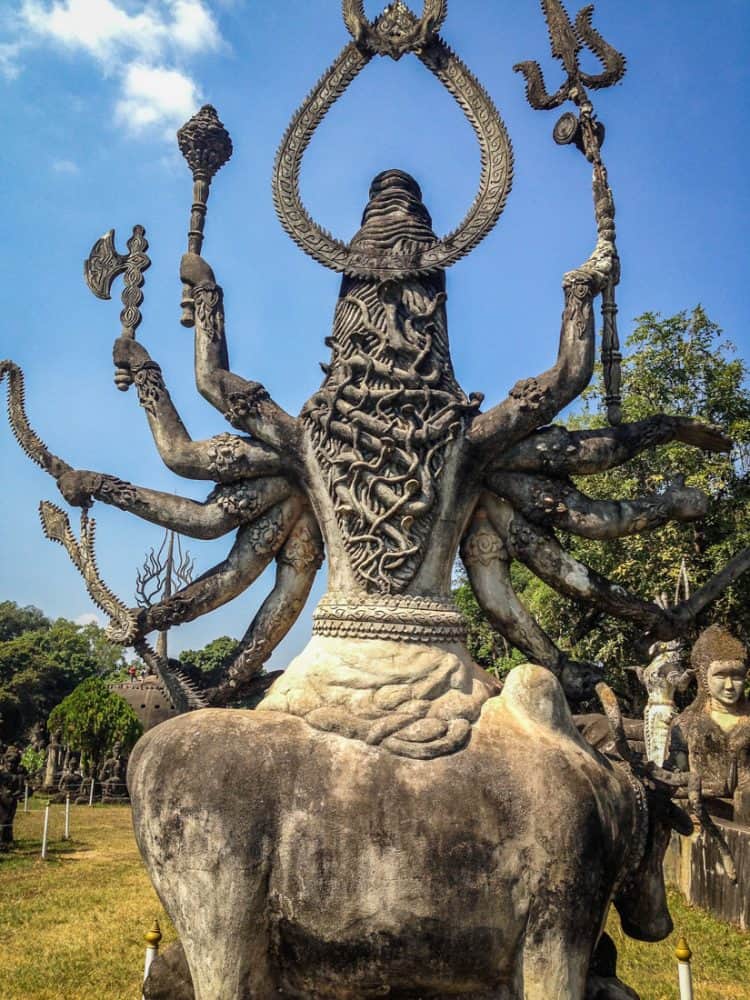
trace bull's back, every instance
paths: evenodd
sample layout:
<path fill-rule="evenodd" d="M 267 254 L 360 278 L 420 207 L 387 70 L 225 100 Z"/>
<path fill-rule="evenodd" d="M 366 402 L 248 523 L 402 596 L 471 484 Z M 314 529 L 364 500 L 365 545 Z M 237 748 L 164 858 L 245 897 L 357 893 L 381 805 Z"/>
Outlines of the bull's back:
<path fill-rule="evenodd" d="M 567 867 L 559 865 L 559 844 L 539 837 L 532 818 L 539 812 L 539 775 L 550 775 L 546 810 L 557 810 L 568 826 L 556 834 L 573 844 L 590 820 L 591 805 L 579 784 L 554 779 L 551 748 L 527 742 L 520 757 L 516 735 L 505 738 L 501 728 L 476 729 L 468 747 L 454 755 L 425 762 L 402 758 L 362 743 L 311 729 L 301 720 L 273 713 L 209 710 L 179 717 L 152 730 L 135 748 L 129 772 L 137 838 L 158 890 L 167 900 L 188 955 L 216 936 L 216 920 L 230 920 L 230 931 L 271 984 L 286 997 L 368 997 L 387 983 L 407 996 L 499 996 L 515 974 L 513 963 L 532 906 L 551 870 L 573 889 L 580 875 L 573 857 Z M 196 927 L 195 892 L 204 899 Z"/>

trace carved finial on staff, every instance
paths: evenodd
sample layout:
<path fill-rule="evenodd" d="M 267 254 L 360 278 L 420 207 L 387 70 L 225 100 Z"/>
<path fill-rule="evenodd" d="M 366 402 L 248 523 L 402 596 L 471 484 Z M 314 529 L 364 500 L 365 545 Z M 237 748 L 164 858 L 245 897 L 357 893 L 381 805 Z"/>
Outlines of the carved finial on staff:
<path fill-rule="evenodd" d="M 552 110 L 570 99 L 579 113 L 565 112 L 555 125 L 553 136 L 558 145 L 575 144 L 594 166 L 594 194 L 598 227 L 601 236 L 615 242 L 614 203 L 601 153 L 605 133 L 604 126 L 597 119 L 587 89 L 601 89 L 614 85 L 622 79 L 626 70 L 626 58 L 606 42 L 592 24 L 593 4 L 581 9 L 572 23 L 560 0 L 540 0 L 547 23 L 553 56 L 563 63 L 567 76 L 560 88 L 551 94 L 547 91 L 542 71 L 537 62 L 529 61 L 518 64 L 513 68 L 525 75 L 527 98 L 533 109 Z M 616 321 L 617 313 L 615 290 L 620 278 L 619 261 L 602 296 L 603 329 L 602 336 L 602 357 L 609 424 L 616 425 L 621 422 L 621 355 Z M 587 47 L 601 62 L 603 68 L 600 74 L 589 74 L 582 71 L 579 64 L 579 53 Z"/>
<path fill-rule="evenodd" d="M 188 252 L 199 254 L 202 249 L 207 203 L 213 178 L 232 156 L 233 148 L 231 137 L 220 120 L 214 106 L 206 105 L 177 132 L 179 148 L 191 171 L 193 178 L 193 200 L 188 238 Z M 184 286 L 181 305 L 183 309 L 181 320 L 183 326 L 191 328 L 194 324 L 194 310 L 190 286 Z"/>

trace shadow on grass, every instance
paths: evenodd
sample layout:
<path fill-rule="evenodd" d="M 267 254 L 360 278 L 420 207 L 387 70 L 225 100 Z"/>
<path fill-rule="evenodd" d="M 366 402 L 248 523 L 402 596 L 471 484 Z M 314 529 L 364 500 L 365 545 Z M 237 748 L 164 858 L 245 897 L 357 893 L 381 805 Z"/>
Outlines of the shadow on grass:
<path fill-rule="evenodd" d="M 66 841 L 59 841 L 48 843 L 46 859 L 42 860 L 41 855 L 42 839 L 28 839 L 22 838 L 16 840 L 9 850 L 0 852 L 0 871 L 9 870 L 18 867 L 25 867 L 37 863 L 44 865 L 77 860 L 69 855 L 79 855 L 87 853 L 94 849 L 90 843 L 73 839 Z"/>

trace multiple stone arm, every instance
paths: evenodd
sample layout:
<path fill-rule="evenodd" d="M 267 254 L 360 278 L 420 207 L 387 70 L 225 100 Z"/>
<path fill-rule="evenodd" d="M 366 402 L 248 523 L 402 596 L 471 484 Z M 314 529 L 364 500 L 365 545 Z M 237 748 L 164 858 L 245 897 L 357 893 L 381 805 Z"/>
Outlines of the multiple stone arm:
<path fill-rule="evenodd" d="M 729 452 L 733 443 L 719 428 L 690 418 L 658 414 L 643 420 L 614 427 L 577 431 L 570 431 L 561 426 L 545 427 L 501 453 L 492 464 L 492 469 L 506 469 L 511 471 L 560 475 L 588 475 L 598 473 L 624 464 L 648 448 L 676 441 L 712 452 Z"/>
<path fill-rule="evenodd" d="M 139 401 L 145 410 L 157 449 L 166 466 L 178 475 L 186 478 L 227 482 L 258 475 L 273 475 L 288 467 L 273 448 L 227 433 L 202 441 L 194 441 L 190 436 L 172 401 L 163 379 L 160 367 L 152 359 L 142 344 L 128 338 L 119 338 L 115 343 L 113 357 L 118 370 L 128 372 L 137 389 Z"/>
<path fill-rule="evenodd" d="M 579 697 L 599 676 L 591 666 L 572 662 L 555 644 L 520 600 L 512 585 L 509 554 L 499 535 L 490 522 L 481 500 L 462 542 L 461 555 L 470 583 L 478 602 L 491 624 L 532 662 L 547 668 L 557 675 L 570 697 Z"/>
<path fill-rule="evenodd" d="M 218 687 L 208 694 L 211 703 L 217 705 L 240 699 L 247 693 L 273 651 L 287 634 L 306 603 L 316 574 L 323 560 L 323 541 L 314 515 L 307 507 L 295 523 L 277 556 L 276 578 L 274 588 L 262 605 L 241 641 L 239 650 Z"/>
<path fill-rule="evenodd" d="M 492 525 L 501 537 L 511 557 L 523 562 L 539 577 L 560 593 L 572 599 L 595 605 L 609 615 L 641 624 L 659 638 L 672 638 L 684 629 L 671 609 L 666 610 L 653 603 L 638 598 L 581 563 L 564 550 L 550 533 L 538 528 L 520 514 L 506 501 L 485 493 L 484 502 Z"/>
<path fill-rule="evenodd" d="M 570 480 L 502 471 L 488 476 L 487 481 L 493 491 L 511 502 L 516 510 L 541 527 L 552 526 L 586 538 L 604 540 L 635 534 L 661 526 L 670 520 L 689 521 L 703 518 L 708 512 L 708 498 L 699 490 L 685 486 L 683 481 L 677 480 L 662 493 L 630 501 L 604 501 L 592 499 L 577 489 Z"/>
<path fill-rule="evenodd" d="M 230 532 L 251 517 L 256 517 L 286 498 L 293 492 L 293 488 L 286 478 L 278 477 L 260 478 L 246 482 L 217 487 L 205 501 L 201 502 L 137 486 L 109 475 L 83 470 L 69 470 L 58 479 L 58 487 L 69 504 L 88 508 L 95 499 L 134 514 L 142 519 L 187 536 L 200 539 L 214 539 Z"/>
<path fill-rule="evenodd" d="M 193 620 L 229 602 L 250 586 L 274 558 L 284 543 L 303 508 L 303 499 L 295 495 L 276 505 L 259 518 L 239 529 L 235 542 L 227 558 L 186 587 L 159 603 L 139 613 L 141 635 L 156 630 L 162 631 L 175 625 Z"/>
<path fill-rule="evenodd" d="M 197 390 L 235 427 L 248 432 L 260 441 L 293 458 L 299 451 L 299 426 L 297 420 L 272 401 L 263 385 L 243 379 L 230 371 L 224 321 L 223 293 L 221 287 L 216 284 L 212 269 L 196 254 L 186 254 L 182 261 L 181 276 L 184 283 L 191 287 L 195 309 L 195 373 Z"/>

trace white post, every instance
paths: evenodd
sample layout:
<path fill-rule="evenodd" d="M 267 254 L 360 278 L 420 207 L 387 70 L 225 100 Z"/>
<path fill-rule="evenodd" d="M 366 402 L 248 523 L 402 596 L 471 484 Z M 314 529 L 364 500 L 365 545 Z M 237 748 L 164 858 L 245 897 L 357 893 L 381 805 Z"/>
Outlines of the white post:
<path fill-rule="evenodd" d="M 66 796 L 65 809 L 65 817 L 64 840 L 70 840 L 70 796 L 68 793 Z"/>
<path fill-rule="evenodd" d="M 25 783 L 24 800 L 24 813 L 28 813 L 29 809 L 28 810 L 29 794 L 29 788 L 28 783 Z"/>
<path fill-rule="evenodd" d="M 678 968 L 680 995 L 680 1000 L 694 1000 L 694 996 L 692 978 L 691 961 L 692 953 L 684 936 L 681 936 L 675 950 L 675 955 L 678 961 Z"/>
<path fill-rule="evenodd" d="M 151 965 L 158 952 L 159 946 L 162 936 L 158 920 L 155 920 L 152 929 L 144 936 L 147 944 L 145 959 L 143 979 L 144 985 L 148 976 Z M 144 1000 L 143 994 L 141 1000 Z"/>
<path fill-rule="evenodd" d="M 95 780 L 94 776 L 92 774 L 89 801 L 89 807 L 93 807 Z"/>
<path fill-rule="evenodd" d="M 43 860 L 47 858 L 47 846 L 49 823 L 50 806 L 48 802 L 45 808 L 43 831 L 41 856 Z"/>

